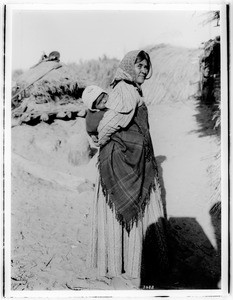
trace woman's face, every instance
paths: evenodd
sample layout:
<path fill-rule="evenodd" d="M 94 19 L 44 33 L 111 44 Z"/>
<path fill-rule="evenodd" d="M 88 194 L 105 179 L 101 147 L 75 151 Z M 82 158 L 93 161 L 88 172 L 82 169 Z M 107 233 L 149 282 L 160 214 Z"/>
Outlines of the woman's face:
<path fill-rule="evenodd" d="M 149 72 L 149 67 L 148 63 L 146 59 L 143 60 L 135 63 L 136 80 L 136 84 L 137 83 L 140 85 L 144 83 L 145 79 Z"/>

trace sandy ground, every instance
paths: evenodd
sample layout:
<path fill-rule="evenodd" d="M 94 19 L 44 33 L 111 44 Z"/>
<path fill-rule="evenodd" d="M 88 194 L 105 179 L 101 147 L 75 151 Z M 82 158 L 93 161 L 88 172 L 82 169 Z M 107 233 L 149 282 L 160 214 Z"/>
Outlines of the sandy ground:
<path fill-rule="evenodd" d="M 96 169 L 95 162 L 97 157 L 90 158 L 96 151 L 90 147 L 84 131 L 84 120 L 80 118 L 76 121 L 57 121 L 50 125 L 44 123 L 34 126 L 19 126 L 12 129 L 12 201 L 11 222 L 12 226 L 11 239 L 12 290 L 35 290 L 102 289 L 133 289 L 132 283 L 126 280 L 119 283 L 108 278 L 97 279 L 95 272 L 86 269 L 85 263 L 88 241 L 90 208 L 92 203 Z M 211 215 L 210 210 L 213 204 L 210 200 L 213 189 L 207 170 L 213 161 L 213 156 L 218 150 L 216 137 L 203 134 L 196 118 L 198 113 L 194 99 L 185 103 L 153 105 L 149 107 L 151 134 L 160 171 L 163 199 L 167 211 L 170 254 L 171 262 L 171 270 L 167 276 L 167 282 L 153 288 L 177 289 L 196 288 L 216 288 L 220 277 L 220 215 Z"/>
<path fill-rule="evenodd" d="M 185 103 L 178 103 L 174 105 L 163 105 L 155 106 L 151 112 L 151 131 L 155 149 L 156 157 L 159 165 L 162 187 L 163 200 L 165 204 L 170 227 L 170 231 L 169 240 L 172 266 L 171 279 L 171 286 L 179 288 L 215 288 L 220 276 L 220 255 L 221 243 L 220 228 L 221 226 L 220 215 L 212 213 L 211 209 L 214 205 L 211 199 L 214 188 L 212 175 L 208 172 L 209 168 L 214 162 L 214 156 L 218 150 L 218 143 L 216 138 L 212 135 L 207 135 L 203 129 L 203 125 L 198 122 L 200 111 L 198 110 L 196 101 L 193 99 Z"/>

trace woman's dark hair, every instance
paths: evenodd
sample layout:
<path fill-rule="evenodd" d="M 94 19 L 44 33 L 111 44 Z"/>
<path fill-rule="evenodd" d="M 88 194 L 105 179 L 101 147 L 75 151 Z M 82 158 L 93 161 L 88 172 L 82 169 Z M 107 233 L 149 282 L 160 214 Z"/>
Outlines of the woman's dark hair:
<path fill-rule="evenodd" d="M 148 63 L 149 72 L 148 74 L 150 73 L 149 77 L 146 77 L 146 79 L 147 79 L 151 78 L 152 74 L 152 66 L 149 54 L 146 52 L 142 50 L 142 52 L 141 50 L 137 56 L 135 63 L 142 62 L 140 61 L 146 60 Z"/>

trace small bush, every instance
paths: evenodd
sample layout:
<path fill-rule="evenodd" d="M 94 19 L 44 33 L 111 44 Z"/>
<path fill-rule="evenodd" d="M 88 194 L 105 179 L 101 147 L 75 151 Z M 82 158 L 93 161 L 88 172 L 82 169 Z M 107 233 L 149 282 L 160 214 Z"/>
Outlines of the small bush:
<path fill-rule="evenodd" d="M 202 103 L 210 107 L 213 112 L 212 120 L 215 120 L 214 128 L 220 128 L 220 118 L 221 112 L 220 114 L 221 104 L 221 95 L 220 72 L 220 37 L 216 37 L 215 39 L 207 41 L 204 45 L 203 54 L 200 61 L 201 77 L 201 99 Z"/>
<path fill-rule="evenodd" d="M 110 59 L 105 56 L 96 60 L 93 59 L 88 61 L 80 61 L 78 64 L 74 63 L 68 65 L 68 67 L 72 69 L 74 72 L 78 74 L 79 78 L 87 85 L 95 84 L 105 89 L 108 89 L 111 82 L 118 66 L 119 62 L 117 59 Z"/>

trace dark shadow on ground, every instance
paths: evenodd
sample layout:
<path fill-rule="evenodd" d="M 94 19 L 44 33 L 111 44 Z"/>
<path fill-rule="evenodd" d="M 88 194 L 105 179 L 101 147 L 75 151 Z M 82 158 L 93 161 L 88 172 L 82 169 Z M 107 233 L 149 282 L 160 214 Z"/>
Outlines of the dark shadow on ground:
<path fill-rule="evenodd" d="M 158 156 L 156 156 L 156 160 L 158 169 L 159 181 L 161 188 L 161 195 L 163 206 L 165 217 L 166 219 L 167 217 L 166 200 L 166 191 L 163 178 L 163 174 L 162 163 L 167 159 L 166 156 L 160 155 Z"/>
<path fill-rule="evenodd" d="M 174 218 L 170 218 L 167 225 L 165 222 L 167 233 L 169 264 L 166 264 L 166 259 L 162 256 L 167 253 L 162 248 L 162 253 L 158 250 L 161 242 L 158 238 L 159 232 L 159 224 L 165 220 L 160 220 L 157 224 L 153 224 L 148 228 L 143 245 L 142 258 L 141 287 L 143 289 L 218 289 L 218 283 L 221 277 L 221 255 L 220 251 L 221 239 L 221 226 L 220 217 L 210 215 L 213 221 L 218 243 L 218 250 L 214 248 L 200 225 L 195 218 L 186 217 Z"/>
<path fill-rule="evenodd" d="M 56 114 L 52 115 L 50 115 L 48 120 L 44 122 L 50 125 L 54 123 L 55 121 L 59 119 L 65 121 L 70 121 L 74 120 L 73 121 L 77 119 L 77 112 L 71 112 L 71 113 L 70 117 L 67 116 L 60 118 L 57 117 Z M 32 119 L 26 122 L 27 125 L 31 126 L 35 126 L 43 122 L 40 118 L 40 116 L 37 117 Z"/>
<path fill-rule="evenodd" d="M 143 242 L 142 253 L 141 274 L 141 278 L 140 287 L 143 289 L 153 289 L 160 288 L 166 280 L 169 273 L 169 258 L 167 238 L 166 232 L 167 230 L 167 222 L 165 218 L 160 218 L 157 223 L 155 223 L 149 226 L 146 232 L 145 238 Z"/>
<path fill-rule="evenodd" d="M 200 97 L 196 97 L 196 109 L 197 113 L 194 115 L 199 126 L 199 129 L 195 131 L 195 133 L 199 133 L 199 137 L 211 136 L 215 135 L 220 136 L 220 127 L 218 127 L 218 129 L 213 128 L 215 127 L 215 120 L 213 120 L 213 116 L 215 109 L 215 108 L 212 104 L 204 103 L 203 102 Z"/>

